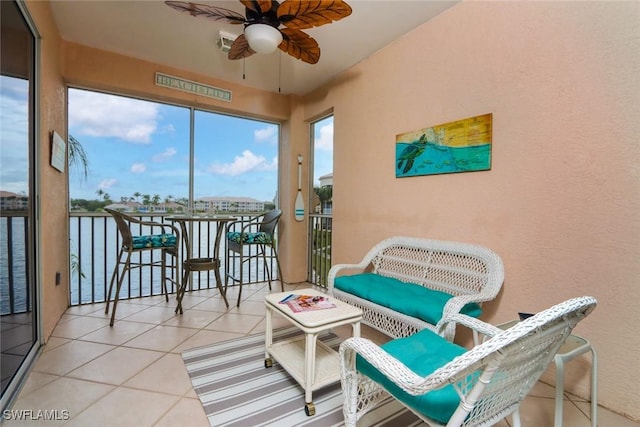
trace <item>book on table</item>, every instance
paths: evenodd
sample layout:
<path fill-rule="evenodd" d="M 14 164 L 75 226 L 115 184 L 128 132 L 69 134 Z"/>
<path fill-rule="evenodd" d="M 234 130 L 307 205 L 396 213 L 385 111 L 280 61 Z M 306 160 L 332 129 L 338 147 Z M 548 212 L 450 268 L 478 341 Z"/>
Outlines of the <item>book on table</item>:
<path fill-rule="evenodd" d="M 310 295 L 301 295 L 291 294 L 279 302 L 281 304 L 286 304 L 294 313 L 301 312 L 334 308 L 337 306 L 328 300 L 330 299 L 324 296 Z"/>

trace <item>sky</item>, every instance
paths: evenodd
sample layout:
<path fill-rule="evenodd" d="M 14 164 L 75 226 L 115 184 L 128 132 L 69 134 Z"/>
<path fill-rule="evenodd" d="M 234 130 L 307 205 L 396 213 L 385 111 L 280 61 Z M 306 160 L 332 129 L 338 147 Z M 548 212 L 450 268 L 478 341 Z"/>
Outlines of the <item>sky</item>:
<path fill-rule="evenodd" d="M 76 170 L 70 169 L 70 198 L 100 199 L 99 192 L 107 193 L 114 202 L 124 198 L 134 198 L 136 193 L 160 196 L 161 200 L 171 197 L 177 199 L 188 196 L 190 162 L 189 109 L 182 107 L 75 89 L 69 89 L 69 133 L 83 145 L 89 160 L 89 173 L 86 179 Z M 276 195 L 277 181 L 279 125 L 275 124 L 197 110 L 194 116 L 194 197 L 249 197 L 262 201 L 272 201 Z M 314 176 L 317 177 L 332 171 L 333 141 L 333 118 L 317 123 L 315 131 Z"/>
<path fill-rule="evenodd" d="M 28 145 L 28 84 L 25 80 L 2 76 L 0 80 L 0 191 L 5 191 L 13 193 L 28 195 L 28 155 L 27 151 Z"/>
<path fill-rule="evenodd" d="M 136 193 L 160 196 L 163 201 L 168 198 L 178 199 L 188 197 L 190 166 L 190 112 L 188 108 L 83 90 L 69 89 L 68 125 L 70 134 L 81 143 L 88 156 L 88 177 L 84 177 L 80 169 L 71 167 L 68 171 L 70 199 L 101 199 L 104 192 L 114 201 L 135 198 Z M 276 195 L 277 181 L 279 127 L 277 124 L 197 110 L 194 115 L 194 146 L 193 163 L 194 197 L 249 197 L 262 201 L 272 201 Z M 27 117 L 28 89 L 27 82 L 0 75 L 0 190 L 21 194 L 28 194 L 28 126 Z M 319 184 L 317 178 L 331 172 L 333 167 L 333 116 L 313 123 L 314 147 L 314 187 Z M 49 162 L 50 153 L 40 153 L 44 161 Z M 297 181 L 297 175 L 289 178 Z"/>

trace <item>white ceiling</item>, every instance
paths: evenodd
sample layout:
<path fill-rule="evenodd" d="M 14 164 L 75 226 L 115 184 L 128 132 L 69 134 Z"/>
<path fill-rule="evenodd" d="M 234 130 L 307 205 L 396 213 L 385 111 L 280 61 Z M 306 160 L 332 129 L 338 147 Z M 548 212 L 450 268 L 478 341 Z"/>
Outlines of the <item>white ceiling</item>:
<path fill-rule="evenodd" d="M 166 6 L 163 1 L 155 0 L 121 1 L 105 0 L 51 0 L 51 8 L 55 21 L 64 40 L 182 69 L 273 92 L 304 94 L 322 85 L 344 70 L 359 62 L 378 50 L 460 1 L 441 1 L 419 0 L 407 1 L 385 0 L 346 0 L 354 11 L 350 16 L 340 21 L 304 31 L 316 39 L 321 47 L 321 56 L 318 64 L 310 65 L 279 51 L 266 55 L 255 54 L 244 61 L 231 61 L 216 47 L 219 30 L 238 35 L 243 27 L 204 18 L 195 18 Z M 244 8 L 238 0 L 217 1 L 198 0 L 194 2 L 227 8 L 244 14 Z"/>

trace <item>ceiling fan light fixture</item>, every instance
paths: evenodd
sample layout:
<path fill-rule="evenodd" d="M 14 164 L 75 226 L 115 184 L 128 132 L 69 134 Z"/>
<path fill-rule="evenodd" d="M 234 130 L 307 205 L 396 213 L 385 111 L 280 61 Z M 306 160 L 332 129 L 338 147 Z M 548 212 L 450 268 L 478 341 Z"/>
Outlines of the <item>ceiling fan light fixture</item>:
<path fill-rule="evenodd" d="M 266 54 L 274 52 L 282 41 L 282 35 L 278 29 L 270 25 L 260 23 L 248 25 L 245 29 L 244 34 L 251 49 L 258 53 Z"/>

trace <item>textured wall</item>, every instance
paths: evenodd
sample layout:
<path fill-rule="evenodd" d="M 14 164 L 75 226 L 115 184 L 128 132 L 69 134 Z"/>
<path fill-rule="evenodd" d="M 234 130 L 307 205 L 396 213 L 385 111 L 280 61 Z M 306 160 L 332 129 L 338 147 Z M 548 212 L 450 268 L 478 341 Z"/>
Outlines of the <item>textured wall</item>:
<path fill-rule="evenodd" d="M 307 118 L 328 107 L 334 107 L 334 219 L 333 254 L 335 263 L 358 261 L 375 242 L 392 235 L 408 235 L 478 243 L 493 248 L 505 261 L 506 281 L 498 300 L 486 306 L 485 319 L 495 323 L 514 318 L 518 311 L 536 311 L 576 295 L 593 295 L 600 301 L 597 310 L 575 331 L 591 339 L 600 355 L 600 404 L 640 420 L 640 403 L 637 392 L 640 381 L 640 336 L 636 333 L 640 318 L 640 215 L 640 151 L 638 141 L 640 130 L 640 2 L 468 2 L 458 5 L 406 35 L 344 73 L 336 82 L 305 98 Z M 486 113 L 494 113 L 492 171 L 395 179 L 394 165 L 395 134 Z M 583 396 L 588 394 L 589 358 L 567 365 L 567 388 Z"/>
<path fill-rule="evenodd" d="M 42 327 L 42 336 L 46 341 L 53 330 L 57 322 L 68 306 L 69 285 L 68 214 L 68 188 L 66 174 L 60 172 L 50 166 L 51 144 L 51 134 L 54 130 L 64 137 L 66 133 L 66 91 L 61 73 L 60 56 L 60 41 L 57 28 L 51 17 L 47 3 L 30 1 L 26 4 L 41 37 L 41 44 L 39 90 L 39 133 L 36 138 L 39 145 L 38 159 L 39 213 L 39 244 L 37 248 L 39 256 L 39 274 L 36 285 L 41 287 Z M 61 273 L 61 284 L 56 287 L 55 282 L 56 271 Z"/>

